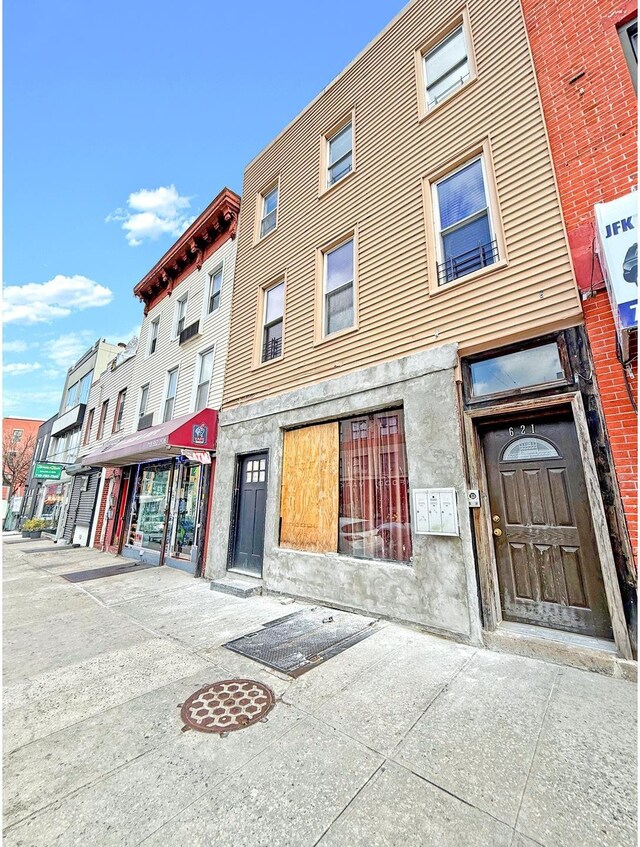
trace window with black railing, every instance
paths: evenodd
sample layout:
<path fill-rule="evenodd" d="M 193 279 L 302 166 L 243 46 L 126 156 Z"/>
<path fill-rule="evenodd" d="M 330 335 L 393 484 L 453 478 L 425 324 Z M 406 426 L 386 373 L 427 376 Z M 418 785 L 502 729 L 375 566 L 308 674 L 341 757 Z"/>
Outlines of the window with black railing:
<path fill-rule="evenodd" d="M 278 358 L 282 355 L 282 347 L 284 304 L 284 287 L 286 283 L 282 282 L 266 290 L 264 294 L 264 317 L 262 341 L 261 361 L 265 362 Z"/>
<path fill-rule="evenodd" d="M 437 264 L 438 285 L 444 285 L 495 263 L 499 257 L 498 244 L 492 228 L 484 171 L 483 157 L 479 156 L 436 183 L 434 187 L 434 203 L 439 243 L 439 260 Z"/>

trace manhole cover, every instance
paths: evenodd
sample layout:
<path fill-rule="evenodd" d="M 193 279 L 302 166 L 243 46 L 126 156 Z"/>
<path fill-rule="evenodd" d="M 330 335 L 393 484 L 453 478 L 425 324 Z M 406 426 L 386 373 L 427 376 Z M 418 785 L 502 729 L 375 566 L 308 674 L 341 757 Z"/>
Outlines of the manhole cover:
<path fill-rule="evenodd" d="M 190 696 L 182 706 L 181 717 L 184 723 L 183 730 L 194 729 L 203 732 L 223 734 L 244 728 L 264 719 L 275 704 L 275 696 L 272 690 L 263 684 L 252 680 L 244 679 L 230 679 L 207 685 Z"/>

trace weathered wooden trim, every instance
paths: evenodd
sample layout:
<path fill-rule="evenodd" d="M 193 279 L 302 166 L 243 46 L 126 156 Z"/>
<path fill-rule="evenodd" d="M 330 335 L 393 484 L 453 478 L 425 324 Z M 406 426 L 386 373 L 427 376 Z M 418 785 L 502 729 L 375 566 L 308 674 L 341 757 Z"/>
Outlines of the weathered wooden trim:
<path fill-rule="evenodd" d="M 513 413 L 521 413 L 528 410 L 542 410 L 565 405 L 571 408 L 582 459 L 597 547 L 615 643 L 620 657 L 624 659 L 632 659 L 633 655 L 628 633 L 609 533 L 582 397 L 579 390 L 556 396 L 529 398 L 478 409 L 467 409 L 464 413 L 464 429 L 469 459 L 469 470 L 471 486 L 479 489 L 482 507 L 475 511 L 474 518 L 481 596 L 485 630 L 495 630 L 502 621 L 501 608 L 497 578 L 497 566 L 492 542 L 488 490 L 484 458 L 477 428 L 475 424 L 477 420 L 497 418 Z"/>
<path fill-rule="evenodd" d="M 502 619 L 497 580 L 497 566 L 491 536 L 489 500 L 482 451 L 477 430 L 468 414 L 463 413 L 463 428 L 468 458 L 469 487 L 480 489 L 480 509 L 473 509 L 473 524 L 476 542 L 477 569 L 480 586 L 480 599 L 483 616 L 483 629 L 496 630 Z"/>
<path fill-rule="evenodd" d="M 615 642 L 620 656 L 625 659 L 632 659 L 633 655 L 626 623 L 608 527 L 596 469 L 595 460 L 589 435 L 583 401 L 580 393 L 575 393 L 571 405 L 582 459 L 594 530 L 604 584 Z"/>

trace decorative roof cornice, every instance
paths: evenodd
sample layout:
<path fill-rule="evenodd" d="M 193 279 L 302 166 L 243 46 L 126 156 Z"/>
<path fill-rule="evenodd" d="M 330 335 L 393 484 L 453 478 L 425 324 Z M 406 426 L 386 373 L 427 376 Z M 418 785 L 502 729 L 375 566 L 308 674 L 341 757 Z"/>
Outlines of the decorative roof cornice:
<path fill-rule="evenodd" d="M 204 258 L 228 238 L 235 238 L 240 206 L 240 197 L 228 188 L 224 188 L 156 264 L 134 288 L 134 295 L 145 304 L 145 316 L 150 307 L 165 296 L 170 296 L 174 288 L 193 267 L 200 271 Z"/>

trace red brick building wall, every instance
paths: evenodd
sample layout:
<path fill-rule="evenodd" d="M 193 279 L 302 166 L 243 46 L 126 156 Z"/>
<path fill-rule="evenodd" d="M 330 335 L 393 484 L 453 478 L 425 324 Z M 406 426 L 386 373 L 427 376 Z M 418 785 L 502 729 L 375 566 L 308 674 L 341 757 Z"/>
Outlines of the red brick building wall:
<path fill-rule="evenodd" d="M 523 8 L 550 141 L 560 195 L 577 282 L 582 294 L 585 319 L 608 435 L 628 527 L 637 557 L 637 416 L 628 395 L 624 371 L 616 355 L 616 336 L 611 308 L 595 250 L 594 204 L 611 200 L 629 193 L 637 183 L 637 100 L 629 67 L 622 49 L 618 27 L 637 16 L 637 0 L 521 0 Z M 637 358 L 629 380 L 634 396 L 637 383 Z"/>

